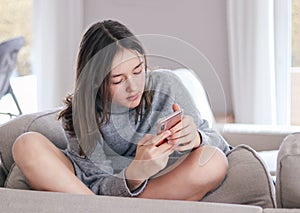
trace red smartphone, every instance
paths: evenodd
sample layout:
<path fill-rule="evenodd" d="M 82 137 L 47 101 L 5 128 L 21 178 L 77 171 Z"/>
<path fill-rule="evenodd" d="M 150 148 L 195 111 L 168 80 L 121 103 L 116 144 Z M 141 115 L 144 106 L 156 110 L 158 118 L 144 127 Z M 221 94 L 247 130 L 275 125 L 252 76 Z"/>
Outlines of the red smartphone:
<path fill-rule="evenodd" d="M 183 112 L 182 110 L 177 110 L 179 111 L 176 111 L 170 115 L 166 117 L 159 120 L 158 123 L 157 130 L 157 134 L 160 134 L 165 131 L 170 129 L 177 124 L 182 120 L 182 116 Z M 158 146 L 167 141 L 163 141 L 156 146 Z"/>

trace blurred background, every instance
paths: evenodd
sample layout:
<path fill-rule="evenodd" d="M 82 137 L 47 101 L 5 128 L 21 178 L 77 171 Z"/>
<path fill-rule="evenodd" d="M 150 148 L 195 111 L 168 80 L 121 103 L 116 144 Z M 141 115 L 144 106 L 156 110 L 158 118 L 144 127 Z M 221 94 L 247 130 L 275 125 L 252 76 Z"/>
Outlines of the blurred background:
<path fill-rule="evenodd" d="M 108 1 L 96 0 L 0 0 L 0 43 L 16 36 L 23 36 L 26 44 L 20 49 L 16 70 L 11 77 L 11 84 L 24 114 L 61 106 L 65 96 L 73 91 L 76 56 L 81 36 L 89 26 L 95 22 L 107 19 L 114 19 L 123 23 L 137 35 L 152 34 L 168 36 L 175 38 L 193 49 L 197 50 L 201 56 L 207 60 L 212 69 L 209 72 L 194 68 L 204 86 L 210 99 L 213 112 L 219 122 L 227 122 L 269 124 L 300 125 L 300 70 L 300 44 L 299 40 L 300 20 L 300 0 L 286 0 L 282 6 L 279 0 L 255 0 L 251 1 L 227 0 L 205 0 L 185 2 L 170 0 L 160 1 L 156 0 L 150 1 L 133 0 L 129 1 L 115 0 Z M 10 97 L 2 97 L 0 101 L 0 112 L 11 111 L 17 115 L 17 110 Z M 161 62 L 158 66 L 166 68 L 175 68 L 180 65 Z M 180 52 L 177 48 L 176 52 L 184 57 L 192 58 L 189 54 Z M 174 51 L 166 45 L 165 49 L 170 51 L 171 57 Z M 152 48 L 159 48 L 153 44 Z"/>

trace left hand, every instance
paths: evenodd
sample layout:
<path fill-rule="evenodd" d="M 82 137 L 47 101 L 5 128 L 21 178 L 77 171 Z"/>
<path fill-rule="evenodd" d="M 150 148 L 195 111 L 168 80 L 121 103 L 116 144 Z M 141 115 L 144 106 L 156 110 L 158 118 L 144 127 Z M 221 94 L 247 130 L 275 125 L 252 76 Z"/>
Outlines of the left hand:
<path fill-rule="evenodd" d="M 201 143 L 201 138 L 196 125 L 192 116 L 184 115 L 181 121 L 169 130 L 172 132 L 172 135 L 168 137 L 168 143 L 170 144 L 174 144 L 175 147 L 176 145 L 176 150 L 180 151 L 191 150 L 191 149 L 199 147 Z M 180 108 L 178 104 L 174 104 L 173 106 L 173 110 L 175 111 L 180 109 Z"/>

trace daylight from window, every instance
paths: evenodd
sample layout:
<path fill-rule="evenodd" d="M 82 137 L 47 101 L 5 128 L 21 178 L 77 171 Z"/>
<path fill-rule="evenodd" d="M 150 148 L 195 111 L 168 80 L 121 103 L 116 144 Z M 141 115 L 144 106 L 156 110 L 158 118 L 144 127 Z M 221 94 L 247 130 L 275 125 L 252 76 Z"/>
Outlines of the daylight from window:
<path fill-rule="evenodd" d="M 292 3 L 292 62 L 291 83 L 291 124 L 294 125 L 300 125 L 300 1 L 298 0 L 293 0 Z"/>
<path fill-rule="evenodd" d="M 37 111 L 36 110 L 36 80 L 34 75 L 32 75 L 31 64 L 31 57 L 32 31 L 32 8 L 33 0 L 0 0 L 0 43 L 18 37 L 23 37 L 25 42 L 18 53 L 16 69 L 11 73 L 10 84 L 14 94 L 23 114 Z M 0 124 L 9 120 L 19 114 L 19 111 L 11 93 L 7 93 L 0 97 Z"/>
<path fill-rule="evenodd" d="M 32 39 L 32 0 L 0 0 L 0 42 L 16 37 L 21 36 L 25 37 L 25 44 L 20 50 L 18 57 L 18 63 L 17 67 L 18 73 L 20 76 L 31 74 L 30 55 Z"/>

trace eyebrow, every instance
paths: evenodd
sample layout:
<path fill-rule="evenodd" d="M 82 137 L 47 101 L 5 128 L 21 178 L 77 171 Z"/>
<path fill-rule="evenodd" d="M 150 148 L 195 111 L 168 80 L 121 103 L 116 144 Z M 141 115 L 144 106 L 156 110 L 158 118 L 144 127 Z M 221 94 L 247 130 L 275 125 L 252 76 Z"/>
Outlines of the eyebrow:
<path fill-rule="evenodd" d="M 142 62 L 141 62 L 131 70 L 133 71 L 139 67 L 144 63 Z M 115 75 L 110 76 L 112 77 L 112 78 L 121 76 L 122 75 L 124 74 L 117 74 Z"/>

